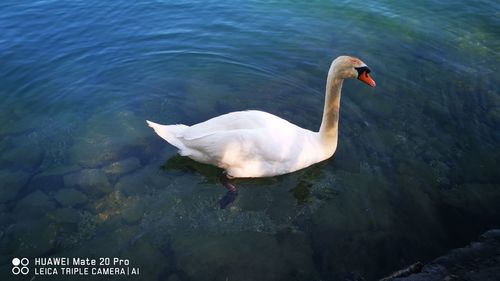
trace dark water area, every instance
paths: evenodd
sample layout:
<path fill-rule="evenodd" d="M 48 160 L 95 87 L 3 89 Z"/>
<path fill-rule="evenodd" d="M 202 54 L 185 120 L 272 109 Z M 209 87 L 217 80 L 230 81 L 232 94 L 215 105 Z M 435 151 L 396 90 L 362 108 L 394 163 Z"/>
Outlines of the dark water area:
<path fill-rule="evenodd" d="M 373 281 L 417 261 L 425 262 L 467 243 L 488 229 L 500 227 L 500 75 L 500 4 L 496 1 L 363 1 L 175 1 L 7 1 L 0 2 L 0 279 L 10 281 L 13 257 L 124 257 L 141 270 L 140 277 L 101 276 L 101 280 L 353 280 L 359 277 Z M 146 119 L 165 124 L 181 123 L 190 125 L 235 110 L 256 109 L 270 112 L 307 129 L 318 130 L 321 121 L 326 77 L 331 60 L 340 55 L 356 55 L 369 65 L 378 87 L 372 89 L 357 81 L 344 82 L 340 119 L 339 146 L 333 158 L 295 173 L 272 178 L 240 180 L 240 194 L 231 206 L 221 211 L 218 202 L 225 190 L 217 181 L 220 170 L 180 157 L 144 123 Z M 36 276 L 36 280 L 68 280 L 63 276 Z"/>

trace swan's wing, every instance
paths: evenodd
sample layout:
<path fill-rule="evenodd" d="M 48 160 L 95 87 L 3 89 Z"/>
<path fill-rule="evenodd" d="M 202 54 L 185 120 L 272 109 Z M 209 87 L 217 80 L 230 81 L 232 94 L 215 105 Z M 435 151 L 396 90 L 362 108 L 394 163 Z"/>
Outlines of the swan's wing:
<path fill-rule="evenodd" d="M 317 147 L 311 132 L 294 126 L 288 126 L 276 130 L 272 128 L 250 129 L 243 130 L 221 131 L 210 134 L 196 139 L 188 140 L 184 142 L 194 153 L 189 156 L 198 161 L 213 164 L 225 169 L 246 171 L 241 176 L 254 176 L 273 175 L 280 174 L 295 170 L 309 165 L 316 161 Z M 231 174 L 235 176 L 240 176 L 237 174 Z"/>
<path fill-rule="evenodd" d="M 253 111 L 242 111 L 234 112 L 215 117 L 206 121 L 190 126 L 187 130 L 183 132 L 183 138 L 187 140 L 191 140 L 217 133 L 221 133 L 236 130 L 247 130 L 274 127 L 281 127 L 284 125 L 292 125 L 291 123 L 274 115 L 265 112 L 252 110 Z"/>
<path fill-rule="evenodd" d="M 275 161 L 279 160 L 279 155 L 271 147 L 277 145 L 276 141 L 271 138 L 266 137 L 269 130 L 265 129 L 246 129 L 218 131 L 212 132 L 203 136 L 195 138 L 185 138 L 183 143 L 192 150 L 199 152 L 214 164 L 224 163 L 230 165 L 238 162 L 242 162 L 257 158 L 264 158 L 269 161 Z"/>

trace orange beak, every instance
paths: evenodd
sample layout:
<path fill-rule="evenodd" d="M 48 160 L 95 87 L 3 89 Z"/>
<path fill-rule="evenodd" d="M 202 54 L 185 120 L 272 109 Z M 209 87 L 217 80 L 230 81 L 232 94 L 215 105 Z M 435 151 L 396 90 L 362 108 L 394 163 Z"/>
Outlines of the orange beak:
<path fill-rule="evenodd" d="M 375 87 L 376 85 L 376 83 L 367 72 L 364 72 L 360 75 L 359 75 L 358 79 L 362 81 L 372 87 Z"/>

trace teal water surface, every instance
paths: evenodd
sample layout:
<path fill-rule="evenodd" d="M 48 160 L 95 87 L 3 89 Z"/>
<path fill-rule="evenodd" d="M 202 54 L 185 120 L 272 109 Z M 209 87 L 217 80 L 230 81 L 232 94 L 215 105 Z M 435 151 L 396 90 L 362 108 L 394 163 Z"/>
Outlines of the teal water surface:
<path fill-rule="evenodd" d="M 0 4 L 0 278 L 11 279 L 12 257 L 124 257 L 141 270 L 139 277 L 101 276 L 113 280 L 343 280 L 374 280 L 417 261 L 429 261 L 455 247 L 462 246 L 489 228 L 500 227 L 500 97 L 498 93 L 500 56 L 500 4 L 496 1 L 315 1 L 6 1 Z M 357 56 L 369 65 L 378 87 L 372 89 L 357 81 L 345 81 L 341 107 L 339 146 L 333 158 L 306 169 L 277 178 L 239 180 L 239 198 L 223 211 L 217 205 L 225 190 L 217 181 L 220 170 L 180 157 L 145 124 L 146 119 L 166 124 L 193 124 L 230 111 L 249 109 L 265 110 L 308 129 L 317 130 L 321 121 L 326 75 L 332 59 L 344 54 Z M 36 280 L 69 280 L 63 276 L 36 276 Z"/>

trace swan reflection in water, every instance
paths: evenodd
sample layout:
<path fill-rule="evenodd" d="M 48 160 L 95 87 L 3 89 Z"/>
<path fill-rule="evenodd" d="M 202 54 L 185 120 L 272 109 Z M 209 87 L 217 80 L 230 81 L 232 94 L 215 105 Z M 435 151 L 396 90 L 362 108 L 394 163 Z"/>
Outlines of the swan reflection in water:
<path fill-rule="evenodd" d="M 298 172 L 297 179 L 291 181 L 290 188 L 288 190 L 288 194 L 292 195 L 298 205 L 308 205 L 312 203 L 312 192 L 311 190 L 314 182 L 317 182 L 322 175 L 322 171 L 327 162 L 321 162 Z M 203 177 L 203 183 L 214 184 L 218 182 L 221 169 L 214 166 L 197 162 L 189 158 L 176 154 L 169 158 L 160 168 L 164 171 L 179 171 L 199 174 L 199 175 Z M 251 180 L 253 185 L 262 186 L 267 186 L 276 184 L 280 184 L 285 176 L 275 176 L 277 177 L 268 178 L 246 179 Z M 219 204 L 221 209 L 225 208 L 236 199 L 238 192 L 227 191 L 225 195 L 219 199 Z M 336 194 L 335 190 L 328 193 L 331 193 Z"/>

